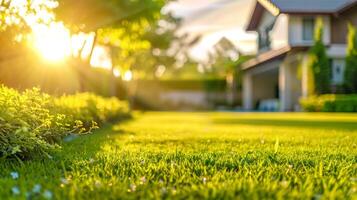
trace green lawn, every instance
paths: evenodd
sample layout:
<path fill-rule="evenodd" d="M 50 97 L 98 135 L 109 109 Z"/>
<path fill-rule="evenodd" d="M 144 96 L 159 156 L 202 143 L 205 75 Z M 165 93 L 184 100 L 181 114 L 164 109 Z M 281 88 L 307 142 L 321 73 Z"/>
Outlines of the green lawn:
<path fill-rule="evenodd" d="M 54 153 L 52 159 L 27 161 L 21 163 L 14 161 L 0 161 L 0 199 L 16 198 L 25 199 L 26 193 L 29 199 L 45 198 L 52 199 L 167 199 L 285 199 L 289 198 L 310 199 L 357 199 L 357 115 L 349 114 L 265 114 L 223 113 L 136 113 L 133 120 L 113 126 L 106 126 L 92 135 L 81 137 L 65 144 L 61 152 Z"/>

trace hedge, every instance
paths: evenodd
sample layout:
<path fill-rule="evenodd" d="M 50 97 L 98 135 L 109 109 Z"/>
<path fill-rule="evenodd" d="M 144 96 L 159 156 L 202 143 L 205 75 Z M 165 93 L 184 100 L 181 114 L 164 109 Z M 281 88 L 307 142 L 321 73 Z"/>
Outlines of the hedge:
<path fill-rule="evenodd" d="M 158 87 L 164 90 L 185 90 L 196 91 L 200 91 L 204 90 L 210 92 L 221 91 L 225 91 L 226 89 L 226 80 L 224 79 L 199 79 L 193 80 L 189 79 L 186 79 L 182 80 L 139 80 L 138 79 L 137 84 L 142 87 L 157 89 Z M 134 84 L 131 82 L 129 83 L 122 83 L 127 85 L 128 88 L 128 84 Z"/>
<path fill-rule="evenodd" d="M 28 159 L 37 156 L 49 156 L 50 152 L 60 148 L 60 144 L 63 138 L 72 134 L 85 134 L 91 132 L 99 124 L 122 117 L 127 116 L 129 112 L 128 104 L 113 98 L 105 98 L 87 93 L 58 97 L 54 97 L 43 93 L 38 89 L 33 89 L 20 92 L 0 85 L 0 158 L 16 158 L 20 160 Z"/>
<path fill-rule="evenodd" d="M 304 111 L 311 112 L 357 112 L 357 95 L 337 95 L 332 94 L 328 95 L 314 96 L 303 99 L 300 102 L 302 107 Z"/>

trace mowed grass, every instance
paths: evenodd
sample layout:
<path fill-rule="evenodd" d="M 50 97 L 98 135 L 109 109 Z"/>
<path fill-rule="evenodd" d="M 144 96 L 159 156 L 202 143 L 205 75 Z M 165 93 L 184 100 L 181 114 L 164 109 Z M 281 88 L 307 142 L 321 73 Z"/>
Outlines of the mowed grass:
<path fill-rule="evenodd" d="M 0 164 L 0 199 L 45 199 L 216 199 L 357 199 L 357 114 L 302 114 L 214 113 L 164 113 L 136 113 L 133 120 L 113 126 L 109 125 L 91 135 L 79 138 L 65 144 L 62 151 L 54 154 L 52 159 L 20 162 L 3 160 Z M 16 172 L 20 175 L 17 179 L 10 176 L 10 172 Z M 14 187 L 19 189 L 19 194 L 13 191 Z"/>

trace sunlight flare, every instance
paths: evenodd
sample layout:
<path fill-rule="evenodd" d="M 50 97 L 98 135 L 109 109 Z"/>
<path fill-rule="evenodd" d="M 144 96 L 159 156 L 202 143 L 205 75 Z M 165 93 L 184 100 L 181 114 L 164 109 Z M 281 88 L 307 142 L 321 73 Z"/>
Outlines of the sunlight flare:
<path fill-rule="evenodd" d="M 132 71 L 128 70 L 130 71 L 126 71 L 123 76 L 123 80 L 126 81 L 131 81 L 133 79 L 133 75 Z"/>
<path fill-rule="evenodd" d="M 71 55 L 71 39 L 70 32 L 62 23 L 58 22 L 56 23 L 54 22 L 49 25 L 40 24 L 33 27 L 33 44 L 34 48 L 38 51 L 45 60 L 53 62 L 58 62 L 64 60 Z"/>

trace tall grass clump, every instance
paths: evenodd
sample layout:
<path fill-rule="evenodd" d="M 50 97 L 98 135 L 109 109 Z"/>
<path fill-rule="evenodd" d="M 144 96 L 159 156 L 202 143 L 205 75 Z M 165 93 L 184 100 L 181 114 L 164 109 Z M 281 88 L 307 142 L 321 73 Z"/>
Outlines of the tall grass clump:
<path fill-rule="evenodd" d="M 16 158 L 20 160 L 27 159 L 37 156 L 46 156 L 50 152 L 56 149 L 60 148 L 60 143 L 63 137 L 72 134 L 85 134 L 96 128 L 98 123 L 102 123 L 128 114 L 128 108 L 127 104 L 116 99 L 108 99 L 96 96 L 92 94 L 80 94 L 60 97 L 58 98 L 43 93 L 38 89 L 27 90 L 21 92 L 2 86 L 0 88 L 0 158 Z"/>

